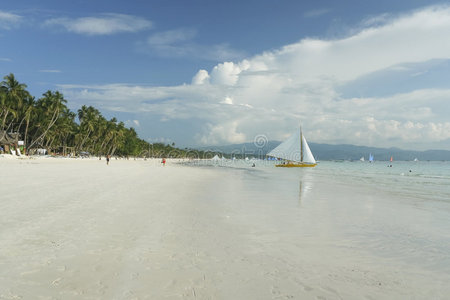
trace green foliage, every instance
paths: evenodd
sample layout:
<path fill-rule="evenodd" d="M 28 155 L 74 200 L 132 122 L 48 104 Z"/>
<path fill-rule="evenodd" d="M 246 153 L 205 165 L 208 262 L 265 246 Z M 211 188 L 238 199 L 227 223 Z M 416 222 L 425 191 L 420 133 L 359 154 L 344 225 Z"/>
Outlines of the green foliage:
<path fill-rule="evenodd" d="M 0 84 L 0 129 L 9 132 L 18 132 L 25 143 L 26 148 L 30 152 L 38 148 L 45 148 L 51 152 L 65 155 L 70 153 L 75 154 L 82 152 L 88 152 L 94 155 L 112 155 L 150 157 L 184 157 L 197 158 L 204 156 L 204 152 L 191 151 L 187 149 L 183 150 L 175 148 L 175 142 L 172 146 L 157 143 L 151 144 L 139 138 L 134 128 L 126 128 L 123 122 L 118 122 L 116 118 L 109 120 L 103 117 L 99 110 L 91 106 L 83 106 L 75 113 L 70 111 L 66 105 L 67 101 L 59 91 L 47 91 L 37 100 L 26 91 L 27 86 L 18 82 L 13 74 L 8 74 Z"/>

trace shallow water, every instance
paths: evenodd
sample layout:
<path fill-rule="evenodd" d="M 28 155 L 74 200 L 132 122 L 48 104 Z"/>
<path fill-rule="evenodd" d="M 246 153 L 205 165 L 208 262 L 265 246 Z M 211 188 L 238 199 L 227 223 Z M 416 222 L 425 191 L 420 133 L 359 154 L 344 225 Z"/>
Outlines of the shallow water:
<path fill-rule="evenodd" d="M 316 168 L 275 168 L 273 162 L 261 161 L 224 161 L 215 162 L 200 162 L 201 166 L 222 169 L 224 173 L 222 184 L 228 185 L 240 183 L 237 190 L 247 195 L 245 202 L 252 202 L 264 207 L 266 230 L 273 230 L 294 239 L 310 237 L 312 241 L 327 240 L 333 249 L 339 248 L 349 255 L 338 259 L 353 261 L 355 250 L 359 255 L 370 255 L 368 261 L 376 265 L 393 264 L 400 269 L 407 265 L 432 273 L 450 275 L 450 162 L 320 162 Z M 276 234 L 271 238 L 276 239 Z"/>
<path fill-rule="evenodd" d="M 363 182 L 368 185 L 382 188 L 392 193 L 402 194 L 414 198 L 420 198 L 424 200 L 450 201 L 450 162 L 377 162 L 373 163 L 361 162 L 324 162 L 319 165 L 318 171 L 320 174 L 337 176 L 343 181 L 352 181 Z"/>
<path fill-rule="evenodd" d="M 291 180 L 293 175 L 298 177 L 309 176 L 319 177 L 336 180 L 344 184 L 364 185 L 371 187 L 382 189 L 398 195 L 404 195 L 416 199 L 441 201 L 450 203 L 450 162 L 425 161 L 411 162 L 406 161 L 392 162 L 360 162 L 338 161 L 340 162 L 328 161 L 320 162 L 316 168 L 274 168 L 275 162 L 270 161 L 256 160 L 242 161 L 244 160 L 223 160 L 221 161 L 210 161 L 194 162 L 193 164 L 204 166 L 222 167 L 242 169 L 258 169 L 274 176 L 271 180 Z M 251 166 L 255 162 L 255 168 Z"/>

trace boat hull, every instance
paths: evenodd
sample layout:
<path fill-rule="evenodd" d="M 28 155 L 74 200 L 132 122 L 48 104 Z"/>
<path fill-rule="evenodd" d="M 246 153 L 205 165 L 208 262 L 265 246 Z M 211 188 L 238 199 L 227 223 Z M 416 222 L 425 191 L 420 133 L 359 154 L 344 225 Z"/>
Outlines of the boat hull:
<path fill-rule="evenodd" d="M 279 164 L 274 166 L 277 167 L 289 167 L 287 168 L 296 167 L 314 167 L 318 164 L 306 163 L 288 163 L 284 164 Z"/>

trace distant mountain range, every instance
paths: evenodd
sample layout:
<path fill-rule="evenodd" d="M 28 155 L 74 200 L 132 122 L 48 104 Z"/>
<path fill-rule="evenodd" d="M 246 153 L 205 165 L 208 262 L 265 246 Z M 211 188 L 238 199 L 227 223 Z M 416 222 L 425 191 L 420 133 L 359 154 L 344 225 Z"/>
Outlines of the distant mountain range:
<path fill-rule="evenodd" d="M 374 156 L 374 160 L 379 161 L 388 161 L 392 155 L 394 160 L 409 161 L 416 159 L 420 160 L 441 161 L 450 161 L 450 151 L 444 150 L 434 150 L 420 151 L 404 150 L 397 148 L 381 148 L 358 146 L 345 144 L 337 145 L 308 143 L 314 156 L 318 160 L 358 160 L 363 156 L 367 161 L 370 153 Z M 265 155 L 281 143 L 278 141 L 269 141 L 260 146 L 253 143 L 248 143 L 220 146 L 200 147 L 199 150 L 223 153 L 224 155 L 229 156 L 244 157 L 242 156 L 264 158 Z"/>

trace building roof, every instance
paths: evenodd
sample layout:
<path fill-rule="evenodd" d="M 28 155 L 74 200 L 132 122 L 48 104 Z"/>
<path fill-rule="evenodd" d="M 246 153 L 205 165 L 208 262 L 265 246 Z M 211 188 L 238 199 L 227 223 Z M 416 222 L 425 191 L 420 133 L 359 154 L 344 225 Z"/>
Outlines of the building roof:
<path fill-rule="evenodd" d="M 0 130 L 0 144 L 5 145 L 18 144 L 19 137 L 19 133 L 7 133 L 6 131 L 2 130 Z"/>

